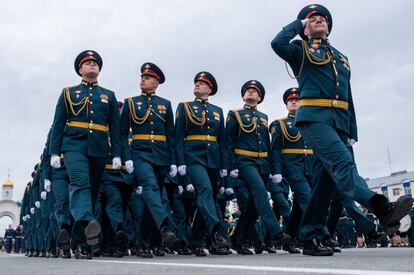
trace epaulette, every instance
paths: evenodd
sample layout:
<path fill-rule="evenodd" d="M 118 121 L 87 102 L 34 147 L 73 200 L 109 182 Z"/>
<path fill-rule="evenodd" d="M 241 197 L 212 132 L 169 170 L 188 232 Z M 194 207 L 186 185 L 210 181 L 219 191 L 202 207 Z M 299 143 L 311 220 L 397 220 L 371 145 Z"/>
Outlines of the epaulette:
<path fill-rule="evenodd" d="M 282 121 L 287 119 L 287 116 L 283 116 L 285 117 L 280 117 L 275 120 Z"/>

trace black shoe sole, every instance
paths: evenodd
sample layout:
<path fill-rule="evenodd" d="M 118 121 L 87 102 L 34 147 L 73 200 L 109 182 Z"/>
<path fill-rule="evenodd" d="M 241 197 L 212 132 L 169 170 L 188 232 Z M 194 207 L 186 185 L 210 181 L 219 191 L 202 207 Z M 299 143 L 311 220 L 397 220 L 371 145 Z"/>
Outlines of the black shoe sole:
<path fill-rule="evenodd" d="M 316 252 L 312 250 L 308 250 L 304 249 L 303 251 L 303 255 L 316 256 L 332 256 L 335 254 L 331 251 L 317 252 Z"/>
<path fill-rule="evenodd" d="M 127 248 L 128 244 L 128 235 L 124 232 L 119 230 L 115 237 L 115 241 L 117 246 L 120 250 L 125 250 Z"/>
<path fill-rule="evenodd" d="M 60 248 L 63 250 L 68 250 L 70 247 L 70 235 L 67 229 L 61 229 L 58 236 L 58 240 L 60 244 Z"/>
<path fill-rule="evenodd" d="M 99 240 L 98 241 L 98 236 L 101 231 L 101 228 L 98 222 L 94 220 L 93 220 L 89 222 L 84 231 L 84 232 L 87 242 L 88 245 L 94 245 L 98 244 Z"/>

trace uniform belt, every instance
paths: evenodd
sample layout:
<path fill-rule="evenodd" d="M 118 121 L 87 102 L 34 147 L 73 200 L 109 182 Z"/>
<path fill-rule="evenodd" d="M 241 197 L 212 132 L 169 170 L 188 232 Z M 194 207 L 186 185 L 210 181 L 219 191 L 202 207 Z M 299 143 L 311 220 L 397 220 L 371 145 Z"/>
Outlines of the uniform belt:
<path fill-rule="evenodd" d="M 68 124 L 66 125 L 73 127 L 77 127 L 81 128 L 90 129 L 101 131 L 102 131 L 106 132 L 108 129 L 107 125 L 96 124 L 91 122 L 92 123 L 84 122 L 74 121 L 70 121 L 66 123 Z"/>
<path fill-rule="evenodd" d="M 161 135 L 145 134 L 134 134 L 132 137 L 133 140 L 152 140 L 163 141 L 167 141 L 167 139 L 165 135 Z"/>
<path fill-rule="evenodd" d="M 313 154 L 313 150 L 311 149 L 282 149 L 281 152 L 283 154 L 298 154 L 311 155 Z"/>
<path fill-rule="evenodd" d="M 324 99 L 301 99 L 300 102 L 300 106 L 310 106 L 329 107 L 338 108 L 348 110 L 349 103 L 345 101 L 338 100 Z"/>
<path fill-rule="evenodd" d="M 119 169 L 114 169 L 112 165 L 113 164 L 106 164 L 105 167 L 105 169 L 112 170 L 117 170 Z M 125 166 L 121 166 L 120 170 L 121 169 L 126 169 Z"/>
<path fill-rule="evenodd" d="M 242 155 L 251 157 L 260 158 L 264 158 L 268 157 L 268 152 L 259 152 L 246 150 L 240 149 L 235 149 L 235 153 L 239 155 Z"/>
<path fill-rule="evenodd" d="M 185 142 L 186 141 L 200 140 L 201 141 L 212 141 L 216 142 L 217 141 L 217 137 L 216 136 L 206 135 L 189 135 L 184 138 Z"/>

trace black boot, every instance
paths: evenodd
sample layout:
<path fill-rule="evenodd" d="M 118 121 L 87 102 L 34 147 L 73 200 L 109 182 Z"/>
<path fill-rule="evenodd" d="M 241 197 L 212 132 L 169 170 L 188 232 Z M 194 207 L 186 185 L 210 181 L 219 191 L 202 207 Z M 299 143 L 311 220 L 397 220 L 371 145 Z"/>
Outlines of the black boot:
<path fill-rule="evenodd" d="M 287 244 L 282 246 L 282 250 L 286 251 L 290 254 L 297 254 L 301 253 L 299 249 L 297 249 L 294 245 L 290 244 Z"/>
<path fill-rule="evenodd" d="M 59 239 L 57 239 L 60 244 L 61 249 L 66 250 L 68 250 L 70 247 L 70 235 L 69 231 L 65 228 L 62 228 L 59 233 L 58 238 Z"/>
<path fill-rule="evenodd" d="M 332 250 L 329 248 L 322 245 L 318 239 L 314 238 L 315 239 L 309 240 L 304 242 L 303 249 L 303 255 L 320 256 L 331 256 L 334 254 Z"/>
<path fill-rule="evenodd" d="M 163 250 L 163 249 L 158 247 L 154 247 L 153 249 L 153 253 L 155 256 L 162 257 L 166 255 L 166 254 Z"/>
<path fill-rule="evenodd" d="M 266 245 L 263 243 L 258 243 L 260 244 L 255 244 L 254 247 L 254 253 L 257 254 L 262 254 L 264 250 Z"/>
<path fill-rule="evenodd" d="M 141 248 L 137 250 L 137 256 L 143 258 L 153 258 L 153 253 L 152 255 L 151 250 L 147 249 L 146 249 Z"/>
<path fill-rule="evenodd" d="M 194 251 L 195 256 L 199 257 L 203 257 L 207 256 L 207 255 L 202 247 L 196 247 Z"/>
<path fill-rule="evenodd" d="M 323 240 L 322 243 L 323 246 L 331 248 L 331 250 L 335 253 L 340 253 L 341 251 L 340 247 L 339 249 L 339 244 L 335 241 L 330 238 Z"/>
<path fill-rule="evenodd" d="M 413 199 L 406 196 L 402 196 L 397 199 L 394 203 L 390 203 L 385 196 L 379 194 L 375 194 L 369 201 L 370 205 L 373 207 L 374 213 L 378 218 L 384 230 L 387 235 L 392 235 L 397 232 L 399 228 L 399 224 L 400 220 L 410 212 L 413 204 Z"/>
<path fill-rule="evenodd" d="M 128 236 L 124 231 L 120 230 L 116 232 L 115 239 L 116 246 L 117 246 L 119 250 L 125 250 L 128 246 Z"/>
<path fill-rule="evenodd" d="M 387 241 L 387 235 L 383 232 L 377 232 L 375 228 L 368 234 L 369 241 L 376 244 L 381 243 L 385 241 Z"/>
<path fill-rule="evenodd" d="M 161 226 L 160 231 L 162 239 L 162 245 L 172 250 L 178 250 L 181 246 L 181 241 L 176 237 L 175 233 L 168 229 L 167 226 L 163 225 L 165 226 Z"/>
<path fill-rule="evenodd" d="M 280 232 L 273 237 L 273 241 L 275 246 L 288 244 L 291 240 L 291 237 L 287 234 L 283 232 Z"/>
<path fill-rule="evenodd" d="M 61 252 L 60 257 L 63 259 L 69 259 L 71 258 L 71 254 L 69 249 L 65 250 L 62 249 Z"/>
<path fill-rule="evenodd" d="M 95 220 L 91 220 L 87 225 L 85 228 L 84 232 L 87 242 L 88 245 L 92 246 L 98 244 L 99 241 L 98 236 L 101 231 L 101 227 L 99 223 Z"/>
<path fill-rule="evenodd" d="M 211 246 L 212 248 L 216 248 L 229 247 L 228 243 L 225 238 L 221 235 L 220 230 L 219 232 L 218 230 L 214 232 L 211 239 Z"/>
<path fill-rule="evenodd" d="M 241 246 L 233 248 L 236 250 L 237 254 L 244 255 L 253 255 L 253 252 L 244 245 Z"/>

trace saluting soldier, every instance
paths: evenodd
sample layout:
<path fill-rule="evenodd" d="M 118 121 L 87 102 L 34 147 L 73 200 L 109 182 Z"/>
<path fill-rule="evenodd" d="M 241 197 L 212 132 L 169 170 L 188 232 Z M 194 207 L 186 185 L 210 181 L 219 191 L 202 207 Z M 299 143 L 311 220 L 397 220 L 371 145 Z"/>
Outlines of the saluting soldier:
<path fill-rule="evenodd" d="M 98 243 L 98 235 L 101 230 L 99 223 L 94 219 L 93 210 L 109 151 L 113 157 L 112 164 L 114 169 L 119 169 L 121 165 L 121 149 L 119 119 L 119 115 L 115 93 L 98 85 L 98 77 L 103 64 L 102 57 L 96 52 L 89 49 L 80 53 L 75 60 L 74 65 L 76 73 L 82 78 L 81 84 L 71 87 L 64 88 L 58 100 L 56 108 L 50 146 L 51 166 L 56 169 L 60 167 L 61 161 L 60 153 L 63 153 L 65 164 L 70 181 L 69 190 L 70 194 L 69 201 L 70 210 L 74 219 L 84 230 L 84 234 L 89 245 L 94 245 Z M 89 246 L 88 253 L 88 258 L 92 258 L 92 252 Z M 108 137 L 111 142 L 111 148 L 108 143 Z"/>
<path fill-rule="evenodd" d="M 278 221 L 269 202 L 267 189 L 267 185 L 271 171 L 270 159 L 269 155 L 270 147 L 270 140 L 268 130 L 268 119 L 267 115 L 257 110 L 257 105 L 263 101 L 265 96 L 265 90 L 262 84 L 256 80 L 252 80 L 245 82 L 241 89 L 241 95 L 245 104 L 243 108 L 229 111 L 226 126 L 226 137 L 229 162 L 230 176 L 234 178 L 240 178 L 241 182 L 247 187 L 248 194 L 248 202 L 247 209 L 240 218 L 236 228 L 237 234 L 240 234 L 239 238 L 246 239 L 240 231 L 246 234 L 248 231 L 244 229 L 250 224 L 255 222 L 259 215 L 269 232 L 272 240 L 279 245 L 283 245 L 290 241 L 290 236 L 282 232 Z"/>
<path fill-rule="evenodd" d="M 220 232 L 220 225 L 221 217 L 219 217 L 216 210 L 215 203 L 218 188 L 217 184 L 220 175 L 223 177 L 227 175 L 227 166 L 225 158 L 224 129 L 224 121 L 222 109 L 219 107 L 210 103 L 208 99 L 217 93 L 218 87 L 215 77 L 209 72 L 203 71 L 196 74 L 194 81 L 194 91 L 195 99 L 191 101 L 179 103 L 176 114 L 176 144 L 178 171 L 181 176 L 188 175 L 190 179 L 189 184 L 185 187 L 187 191 L 196 191 L 196 206 L 206 226 L 207 233 L 211 239 L 210 246 L 211 250 L 216 250 L 227 247 L 229 245 Z M 197 256 L 206 256 L 200 245 L 194 249 Z M 198 235 L 193 232 L 192 235 Z"/>
<path fill-rule="evenodd" d="M 336 185 L 343 196 L 347 196 L 372 210 L 379 219 L 387 233 L 392 233 L 398 230 L 399 220 L 408 213 L 412 205 L 411 199 L 401 196 L 394 204 L 390 204 L 385 196 L 371 192 L 363 178 L 359 176 L 352 153 L 352 146 L 357 140 L 357 125 L 350 83 L 350 66 L 347 57 L 332 46 L 328 40 L 328 36 L 332 29 L 332 17 L 328 9 L 321 5 L 312 4 L 303 8 L 298 15 L 296 20 L 284 27 L 273 40 L 271 44 L 274 51 L 290 65 L 299 83 L 300 97 L 300 107 L 296 114 L 295 124 L 299 129 L 303 138 L 313 150 L 315 159 L 314 176 L 319 179 L 314 185 L 307 209 L 304 215 L 300 229 L 300 237 L 304 242 L 304 248 L 303 253 L 309 255 L 332 255 L 332 251 L 321 245 L 317 237 L 322 228 L 326 225 L 326 219 L 331 198 Z M 299 34 L 303 40 L 291 40 Z"/>
<path fill-rule="evenodd" d="M 147 61 L 141 67 L 141 78 L 140 82 L 141 94 L 136 96 L 125 99 L 121 114 L 121 131 L 123 146 L 128 147 L 128 137 L 131 128 L 132 130 L 132 140 L 130 144 L 130 151 L 126 150 L 125 160 L 125 165 L 128 172 L 135 171 L 137 186 L 142 186 L 142 196 L 153 218 L 162 238 L 162 244 L 176 250 L 181 243 L 174 233 L 175 226 L 171 216 L 162 200 L 162 195 L 163 185 L 167 174 L 173 177 L 177 174 L 177 169 L 175 157 L 175 144 L 174 121 L 173 114 L 170 101 L 157 95 L 156 91 L 159 85 L 165 82 L 165 76 L 161 69 L 156 65 Z"/>

